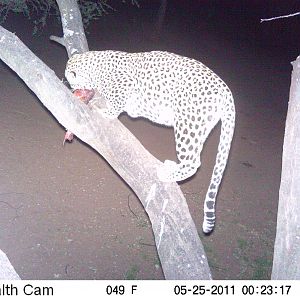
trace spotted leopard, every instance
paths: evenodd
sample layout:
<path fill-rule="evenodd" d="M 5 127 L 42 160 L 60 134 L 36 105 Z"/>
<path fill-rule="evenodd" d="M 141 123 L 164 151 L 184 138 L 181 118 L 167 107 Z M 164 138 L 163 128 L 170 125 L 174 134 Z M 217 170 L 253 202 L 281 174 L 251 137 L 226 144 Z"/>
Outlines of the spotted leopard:
<path fill-rule="evenodd" d="M 166 182 L 181 181 L 188 178 L 194 174 L 200 166 L 200 155 L 203 145 L 211 131 L 220 120 L 222 122 L 220 139 L 214 168 L 210 184 L 205 198 L 203 230 L 206 234 L 213 230 L 215 222 L 215 205 L 216 197 L 227 162 L 233 136 L 235 124 L 235 108 L 232 94 L 228 87 L 216 74 L 203 64 L 195 60 L 171 53 L 158 51 L 139 53 L 131 53 L 110 51 L 92 51 L 81 54 L 75 54 L 69 60 L 66 67 L 65 76 L 73 89 L 97 89 L 106 100 L 106 108 L 101 111 L 106 118 L 117 118 L 123 111 L 132 117 L 143 117 L 162 125 L 174 127 L 175 140 L 178 163 L 166 160 L 163 167 L 158 169 L 158 176 L 160 180 Z"/>

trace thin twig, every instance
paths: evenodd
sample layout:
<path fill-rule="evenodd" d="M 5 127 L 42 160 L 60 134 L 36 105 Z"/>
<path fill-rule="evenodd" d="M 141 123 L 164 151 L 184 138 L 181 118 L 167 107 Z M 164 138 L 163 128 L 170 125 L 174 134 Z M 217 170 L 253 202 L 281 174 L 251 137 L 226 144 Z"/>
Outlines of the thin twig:
<path fill-rule="evenodd" d="M 139 245 L 146 246 L 157 247 L 155 246 L 157 245 L 148 243 L 140 242 L 139 242 Z"/>
<path fill-rule="evenodd" d="M 261 23 L 265 21 L 269 21 L 283 18 L 287 18 L 295 16 L 300 14 L 300 12 L 297 12 L 297 13 L 286 15 L 276 17 L 265 19 L 261 19 L 260 21 Z"/>
<path fill-rule="evenodd" d="M 8 206 L 12 209 L 15 210 L 15 215 L 13 219 L 14 222 L 18 217 L 19 219 L 20 215 L 18 214 L 18 210 L 24 206 L 22 205 L 21 205 L 18 207 L 16 207 L 5 201 L 0 201 L 0 203 L 2 203 Z"/>
<path fill-rule="evenodd" d="M 50 36 L 50 40 L 54 41 L 60 44 L 65 47 L 66 47 L 66 46 L 64 38 L 59 37 L 52 35 Z"/>
<path fill-rule="evenodd" d="M 138 218 L 138 217 L 131 208 L 130 205 L 130 196 L 133 194 L 129 194 L 128 197 L 128 207 L 132 214 L 137 218 Z"/>

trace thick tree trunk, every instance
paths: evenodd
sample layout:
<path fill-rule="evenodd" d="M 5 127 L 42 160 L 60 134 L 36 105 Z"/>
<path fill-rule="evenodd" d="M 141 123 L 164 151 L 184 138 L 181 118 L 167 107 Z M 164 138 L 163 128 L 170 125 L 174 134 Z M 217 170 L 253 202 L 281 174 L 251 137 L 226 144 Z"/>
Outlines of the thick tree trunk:
<path fill-rule="evenodd" d="M 289 106 L 287 115 L 283 150 L 281 183 L 279 193 L 279 203 L 277 221 L 277 227 L 272 274 L 272 279 L 278 279 L 287 280 L 300 279 L 300 58 L 299 56 L 293 64 L 293 68 L 290 92 Z"/>
<path fill-rule="evenodd" d="M 77 4 L 77 1 L 73 0 L 59 0 L 55 2 L 57 2 L 60 11 L 63 30 L 63 39 L 55 36 L 51 36 L 50 39 L 57 42 L 61 44 L 65 47 L 69 57 L 75 53 L 81 53 L 89 50 L 87 41 L 85 35 L 82 22 L 81 14 Z"/>
<path fill-rule="evenodd" d="M 189 212 L 184 196 L 176 183 L 163 183 L 158 180 L 156 170 L 161 163 L 147 152 L 135 137 L 117 120 L 108 121 L 102 118 L 98 110 L 77 100 L 48 67 L 33 54 L 15 35 L 0 27 L 0 58 L 18 74 L 61 124 L 73 132 L 76 136 L 99 152 L 134 191 L 143 205 L 151 221 L 157 248 L 164 274 L 166 279 L 212 279 L 203 247 Z M 70 31 L 75 32 L 81 29 L 70 27 L 77 26 L 78 22 L 70 23 L 69 19 L 73 19 L 77 16 L 67 13 L 62 18 L 63 27 L 68 24 L 68 30 L 64 29 L 68 34 L 67 38 L 71 40 L 73 35 L 69 35 Z M 77 5 L 75 1 L 58 1 L 60 8 L 64 5 L 63 11 L 70 11 Z M 81 46 L 68 41 L 69 53 L 73 53 L 73 48 L 78 52 L 85 51 L 87 46 Z M 66 45 L 64 38 L 58 39 L 61 44 Z M 84 33 L 80 32 L 76 34 L 82 37 Z"/>

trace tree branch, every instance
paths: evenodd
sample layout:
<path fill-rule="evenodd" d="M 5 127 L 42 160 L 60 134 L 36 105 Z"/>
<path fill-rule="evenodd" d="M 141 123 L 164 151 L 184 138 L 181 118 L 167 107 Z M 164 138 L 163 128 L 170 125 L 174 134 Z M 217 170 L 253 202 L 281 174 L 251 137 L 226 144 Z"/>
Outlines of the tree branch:
<path fill-rule="evenodd" d="M 266 19 L 262 19 L 261 18 L 260 23 L 267 21 L 270 21 L 283 18 L 287 18 L 295 16 L 300 14 L 300 12 L 297 12 L 297 13 L 286 15 L 275 17 L 270 18 Z"/>
<path fill-rule="evenodd" d="M 53 35 L 51 35 L 50 38 L 50 40 L 54 41 L 60 44 L 64 47 L 66 47 L 66 44 L 64 38 L 55 36 Z"/>

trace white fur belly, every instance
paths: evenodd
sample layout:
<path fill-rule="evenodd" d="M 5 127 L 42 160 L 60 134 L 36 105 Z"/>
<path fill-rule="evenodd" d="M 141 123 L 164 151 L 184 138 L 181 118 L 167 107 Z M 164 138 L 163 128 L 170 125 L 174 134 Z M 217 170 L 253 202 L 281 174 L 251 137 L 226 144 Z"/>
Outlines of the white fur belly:
<path fill-rule="evenodd" d="M 127 114 L 133 118 L 142 117 L 151 120 L 152 122 L 166 126 L 174 126 L 174 113 L 172 107 L 162 105 L 160 106 L 156 105 L 155 107 L 152 103 L 145 101 L 138 96 L 138 94 L 132 94 L 130 98 L 128 99 L 124 109 Z"/>

